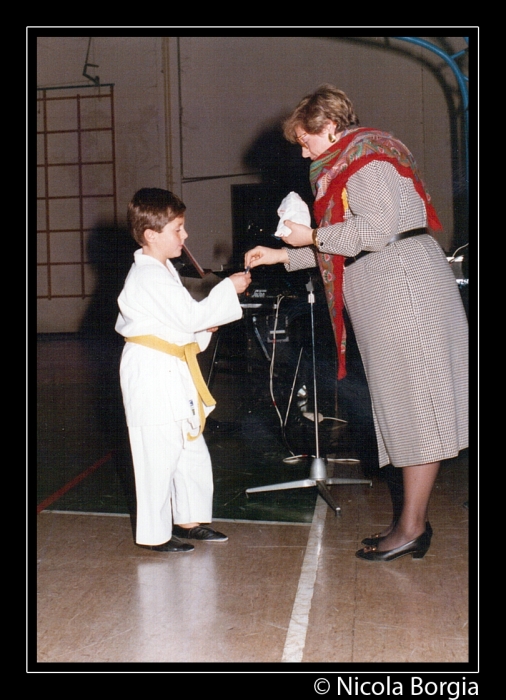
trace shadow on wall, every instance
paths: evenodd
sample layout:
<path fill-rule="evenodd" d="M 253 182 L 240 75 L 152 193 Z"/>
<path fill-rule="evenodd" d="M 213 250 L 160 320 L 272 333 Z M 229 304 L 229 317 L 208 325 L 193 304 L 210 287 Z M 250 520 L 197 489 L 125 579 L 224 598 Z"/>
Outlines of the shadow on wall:
<path fill-rule="evenodd" d="M 82 322 L 80 331 L 84 336 L 99 335 L 107 335 L 111 330 L 115 336 L 114 327 L 118 311 L 117 298 L 123 286 L 125 278 L 133 262 L 133 254 L 137 246 L 126 229 L 115 226 L 109 223 L 98 223 L 92 231 L 88 241 L 87 258 L 96 276 L 96 285 L 94 293 Z"/>
<path fill-rule="evenodd" d="M 117 298 L 123 286 L 125 278 L 133 262 L 133 255 L 136 245 L 127 230 L 107 223 L 99 224 L 93 229 L 88 242 L 87 256 L 96 278 L 96 286 L 80 328 L 79 334 L 85 345 L 94 375 L 93 379 L 96 390 L 96 409 L 101 429 L 111 435 L 118 436 L 121 442 L 124 434 L 124 416 L 118 374 L 120 356 L 125 342 L 114 329 L 118 313 Z"/>
<path fill-rule="evenodd" d="M 132 526 L 135 530 L 135 493 L 133 472 L 119 378 L 119 363 L 125 340 L 114 330 L 118 312 L 117 298 L 123 287 L 124 281 L 133 262 L 133 254 L 137 246 L 126 229 L 106 223 L 97 223 L 88 240 L 87 258 L 95 274 L 96 286 L 80 328 L 79 334 L 87 353 L 92 376 L 94 410 L 100 430 L 109 449 L 113 450 L 117 474 L 122 484 L 132 521 Z"/>
<path fill-rule="evenodd" d="M 280 116 L 257 136 L 243 155 L 243 163 L 246 170 L 261 176 L 261 182 L 254 184 L 232 185 L 233 251 L 232 264 L 240 267 L 243 263 L 244 253 L 256 245 L 263 245 L 276 248 L 283 246 L 281 240 L 273 235 L 278 225 L 279 219 L 277 212 L 282 200 L 292 191 L 297 192 L 312 210 L 313 197 L 309 181 L 309 161 L 302 158 L 300 147 L 289 143 L 283 136 L 281 125 L 282 117 Z M 284 273 L 277 270 L 278 276 Z"/>
<path fill-rule="evenodd" d="M 257 137 L 243 157 L 244 164 L 248 169 L 261 174 L 262 183 L 280 190 L 286 190 L 286 194 L 291 191 L 296 191 L 311 208 L 313 197 L 309 181 L 309 174 L 310 160 L 302 158 L 300 146 L 290 143 L 284 138 L 282 130 L 282 121 L 289 115 L 285 115 L 267 128 Z"/>

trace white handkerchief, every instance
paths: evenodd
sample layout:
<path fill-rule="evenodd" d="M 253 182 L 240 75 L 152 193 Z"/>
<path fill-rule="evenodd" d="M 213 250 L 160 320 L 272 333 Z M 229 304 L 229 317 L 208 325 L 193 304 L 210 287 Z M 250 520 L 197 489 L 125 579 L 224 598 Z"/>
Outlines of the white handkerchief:
<path fill-rule="evenodd" d="M 292 191 L 282 201 L 277 211 L 280 219 L 277 229 L 274 235 L 278 237 L 285 237 L 290 235 L 291 231 L 288 227 L 284 225 L 284 221 L 288 220 L 310 226 L 311 224 L 311 217 L 308 206 L 298 194 Z"/>

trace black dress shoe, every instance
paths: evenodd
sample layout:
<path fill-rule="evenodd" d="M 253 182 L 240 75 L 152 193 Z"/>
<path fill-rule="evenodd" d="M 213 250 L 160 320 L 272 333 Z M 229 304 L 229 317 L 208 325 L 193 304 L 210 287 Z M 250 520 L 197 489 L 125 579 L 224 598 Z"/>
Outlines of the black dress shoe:
<path fill-rule="evenodd" d="M 426 529 L 422 535 L 407 543 L 391 550 L 383 551 L 378 551 L 376 546 L 367 546 L 356 552 L 356 557 L 369 561 L 391 561 L 407 554 L 412 554 L 413 559 L 420 559 L 424 557 L 429 548 L 431 536 Z"/>
<path fill-rule="evenodd" d="M 228 541 L 228 537 L 222 533 L 215 531 L 209 527 L 204 525 L 198 525 L 192 528 L 183 528 L 174 524 L 173 531 L 179 538 L 186 539 L 190 539 L 216 543 L 222 543 Z"/>
<path fill-rule="evenodd" d="M 158 545 L 151 545 L 137 544 L 137 546 L 153 551 L 162 552 L 178 553 L 185 552 L 190 552 L 194 550 L 194 546 L 193 545 L 181 542 L 177 537 L 172 537 L 168 542 Z"/>
<path fill-rule="evenodd" d="M 378 533 L 368 538 L 364 538 L 361 543 L 367 546 L 375 546 L 377 547 L 381 539 L 384 539 L 384 537 L 381 537 L 379 533 Z M 431 527 L 430 522 L 427 521 L 426 526 L 426 531 L 429 535 L 429 540 L 432 536 L 433 532 Z"/>

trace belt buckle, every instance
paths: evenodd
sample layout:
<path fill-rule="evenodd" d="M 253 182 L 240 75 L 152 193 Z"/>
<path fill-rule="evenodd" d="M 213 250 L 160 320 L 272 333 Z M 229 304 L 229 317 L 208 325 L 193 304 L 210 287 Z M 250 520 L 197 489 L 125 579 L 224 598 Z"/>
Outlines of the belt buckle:
<path fill-rule="evenodd" d="M 351 257 L 347 257 L 344 263 L 344 267 L 346 267 L 356 262 L 357 256 L 349 256 Z"/>

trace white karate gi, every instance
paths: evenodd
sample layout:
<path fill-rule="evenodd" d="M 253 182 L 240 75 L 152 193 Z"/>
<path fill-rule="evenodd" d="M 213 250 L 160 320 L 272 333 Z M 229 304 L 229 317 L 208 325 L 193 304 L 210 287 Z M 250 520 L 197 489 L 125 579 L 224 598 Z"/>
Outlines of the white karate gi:
<path fill-rule="evenodd" d="M 151 348 L 128 342 L 123 351 L 120 370 L 121 385 L 134 466 L 137 501 L 136 541 L 140 544 L 159 545 L 171 539 L 172 523 L 208 522 L 212 520 L 213 483 L 210 456 L 202 434 L 194 441 L 187 440 L 187 434 L 197 435 L 199 431 L 198 395 L 187 364 L 176 357 Z M 134 253 L 134 262 L 118 300 L 120 310 L 115 329 L 125 337 L 152 335 L 179 346 L 197 341 L 202 351 L 209 345 L 211 335 L 206 329 L 238 320 L 243 315 L 234 284 L 227 278 L 213 288 L 208 296 L 200 302 L 195 301 L 184 287 L 171 262 L 164 264 L 140 250 Z M 203 406 L 207 416 L 214 407 Z"/>

